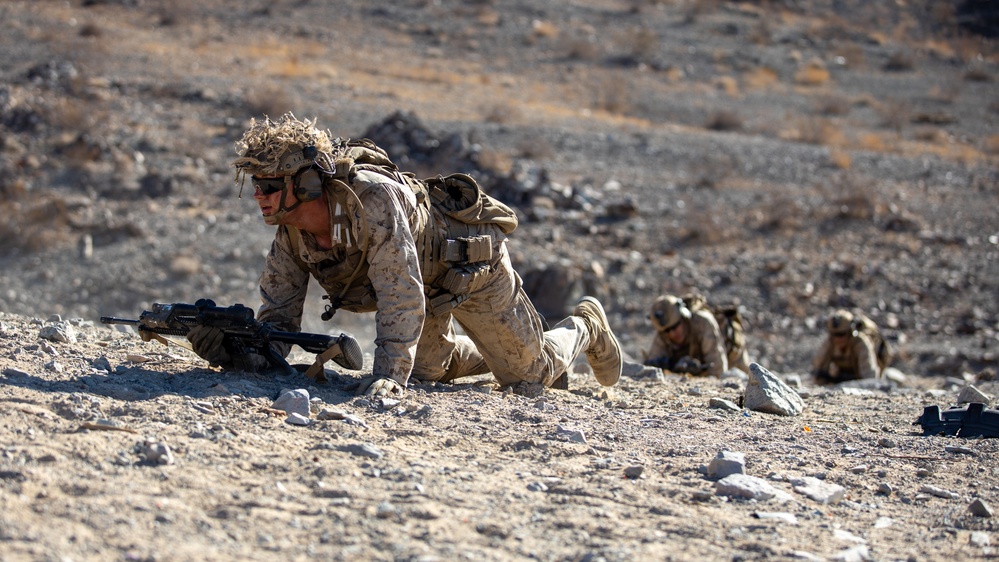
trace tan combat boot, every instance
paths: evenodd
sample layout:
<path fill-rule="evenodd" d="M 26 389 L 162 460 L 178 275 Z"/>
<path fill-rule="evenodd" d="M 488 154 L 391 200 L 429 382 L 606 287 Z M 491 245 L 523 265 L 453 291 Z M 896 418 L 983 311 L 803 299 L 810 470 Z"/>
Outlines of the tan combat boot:
<path fill-rule="evenodd" d="M 590 365 L 598 382 L 604 386 L 612 386 L 618 381 L 622 371 L 623 361 L 620 345 L 610 327 L 602 305 L 594 297 L 584 296 L 577 303 L 572 315 L 583 319 L 588 328 L 590 342 L 585 352 Z"/>

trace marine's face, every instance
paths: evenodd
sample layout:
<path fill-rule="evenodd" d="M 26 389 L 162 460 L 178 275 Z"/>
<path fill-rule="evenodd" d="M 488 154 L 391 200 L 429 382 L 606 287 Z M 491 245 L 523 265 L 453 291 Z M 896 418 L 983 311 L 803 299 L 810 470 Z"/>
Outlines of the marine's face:
<path fill-rule="evenodd" d="M 845 347 L 849 340 L 849 334 L 844 333 L 842 334 L 831 334 L 831 338 L 833 346 L 837 348 L 841 348 Z"/>
<path fill-rule="evenodd" d="M 667 336 L 672 343 L 678 345 L 683 343 L 686 338 L 686 326 L 685 322 L 681 321 L 670 330 L 666 332 Z"/>
<path fill-rule="evenodd" d="M 265 223 L 272 226 L 280 224 L 286 213 L 285 208 L 297 202 L 293 190 L 289 190 L 291 176 L 253 176 L 252 180 L 254 188 L 253 196 L 260 208 L 263 219 Z M 286 195 L 282 202 L 282 193 Z"/>

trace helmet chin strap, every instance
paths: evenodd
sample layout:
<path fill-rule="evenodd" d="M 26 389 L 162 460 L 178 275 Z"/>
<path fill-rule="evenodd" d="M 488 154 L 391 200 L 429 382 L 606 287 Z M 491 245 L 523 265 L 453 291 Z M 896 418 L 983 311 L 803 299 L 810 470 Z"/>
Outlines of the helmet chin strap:
<path fill-rule="evenodd" d="M 284 189 L 282 188 L 278 211 L 272 215 L 263 217 L 266 225 L 273 226 L 278 225 L 283 218 L 290 212 L 296 209 L 302 204 L 302 200 L 298 200 L 290 207 L 286 206 L 286 198 L 290 188 L 294 182 L 293 176 L 286 176 Z"/>

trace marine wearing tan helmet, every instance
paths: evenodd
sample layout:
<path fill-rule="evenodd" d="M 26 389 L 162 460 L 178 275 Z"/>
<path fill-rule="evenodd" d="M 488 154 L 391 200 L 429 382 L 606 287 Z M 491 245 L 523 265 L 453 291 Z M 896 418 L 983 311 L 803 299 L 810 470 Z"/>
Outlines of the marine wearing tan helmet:
<path fill-rule="evenodd" d="M 854 333 L 854 316 L 850 311 L 843 309 L 838 309 L 831 314 L 827 320 L 827 330 L 832 335 L 848 335 Z"/>
<path fill-rule="evenodd" d="M 662 332 L 666 332 L 670 331 L 680 324 L 684 320 L 689 320 L 692 314 L 680 298 L 670 295 L 665 295 L 657 298 L 652 305 L 649 316 L 650 320 L 657 331 Z"/>
<path fill-rule="evenodd" d="M 704 374 L 719 376 L 729 369 L 729 365 L 723 340 L 716 320 L 712 312 L 703 307 L 692 310 L 681 297 L 665 295 L 657 298 L 652 304 L 649 315 L 650 321 L 657 332 L 645 356 L 645 361 L 653 361 L 665 358 L 672 360 L 687 358 L 708 366 Z"/>
<path fill-rule="evenodd" d="M 813 381 L 819 384 L 832 384 L 855 379 L 873 379 L 880 378 L 887 359 L 879 356 L 878 350 L 882 348 L 884 343 L 872 322 L 864 316 L 844 309 L 839 309 L 832 312 L 827 319 L 826 324 L 828 335 L 813 359 L 812 366 Z M 869 322 L 873 328 L 864 328 Z"/>

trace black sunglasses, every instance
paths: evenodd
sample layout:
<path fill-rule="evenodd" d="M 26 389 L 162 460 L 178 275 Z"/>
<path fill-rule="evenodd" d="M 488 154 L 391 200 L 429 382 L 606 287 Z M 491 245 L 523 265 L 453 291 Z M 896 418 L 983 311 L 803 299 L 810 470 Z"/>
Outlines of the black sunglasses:
<path fill-rule="evenodd" d="M 254 190 L 259 189 L 266 196 L 276 193 L 284 189 L 286 185 L 286 180 L 284 177 L 278 178 L 264 178 L 252 177 L 252 181 Z"/>

